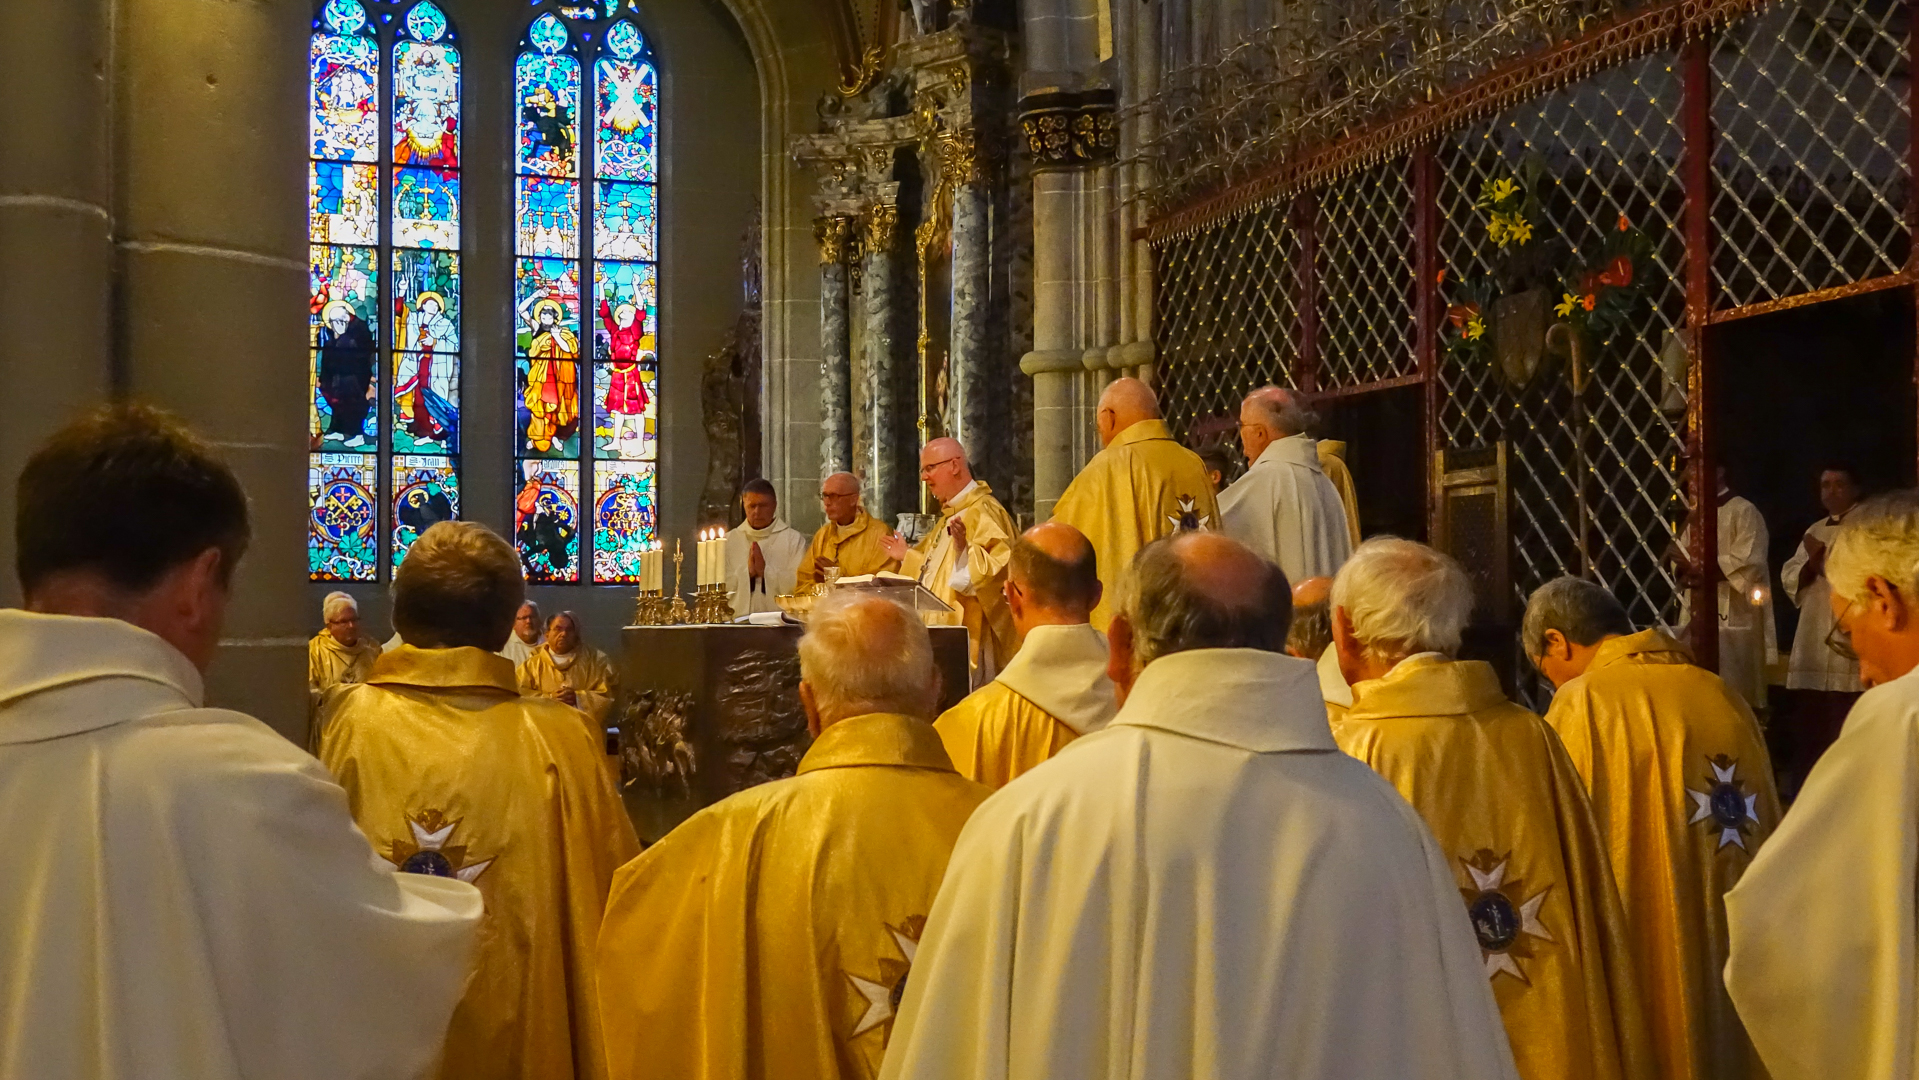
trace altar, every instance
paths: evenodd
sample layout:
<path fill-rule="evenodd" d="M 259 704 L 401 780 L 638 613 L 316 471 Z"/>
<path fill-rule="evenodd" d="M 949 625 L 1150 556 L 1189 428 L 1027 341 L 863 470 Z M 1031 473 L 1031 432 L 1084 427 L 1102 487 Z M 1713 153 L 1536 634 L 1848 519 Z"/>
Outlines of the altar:
<path fill-rule="evenodd" d="M 798 694 L 800 625 L 718 625 L 630 626 L 622 630 L 621 695 L 615 714 L 622 795 L 644 842 L 653 843 L 694 811 L 748 787 L 792 775 L 811 742 Z M 968 645 L 964 627 L 930 627 L 935 658 L 942 680 L 940 711 L 955 705 L 968 691 Z"/>

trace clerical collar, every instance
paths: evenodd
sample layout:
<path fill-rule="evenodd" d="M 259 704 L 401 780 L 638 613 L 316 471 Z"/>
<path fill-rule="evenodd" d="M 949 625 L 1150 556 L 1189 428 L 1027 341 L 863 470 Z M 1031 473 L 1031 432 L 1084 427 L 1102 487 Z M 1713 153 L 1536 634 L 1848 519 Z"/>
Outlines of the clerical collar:
<path fill-rule="evenodd" d="M 978 487 L 977 479 L 970 481 L 949 499 L 945 500 L 942 505 L 949 508 L 956 505 L 962 501 Z"/>
<path fill-rule="evenodd" d="M 862 530 L 866 523 L 863 519 L 865 516 L 863 511 L 856 513 L 852 521 L 844 525 L 833 523 L 835 538 L 841 540 L 848 539 Z"/>
<path fill-rule="evenodd" d="M 564 654 L 554 652 L 550 647 L 547 654 L 556 667 L 563 671 L 568 669 L 577 661 L 579 654 L 579 648 Z"/>
<path fill-rule="evenodd" d="M 734 530 L 754 542 L 762 542 L 786 528 L 782 520 L 776 517 L 765 529 L 758 529 L 744 522 Z"/>

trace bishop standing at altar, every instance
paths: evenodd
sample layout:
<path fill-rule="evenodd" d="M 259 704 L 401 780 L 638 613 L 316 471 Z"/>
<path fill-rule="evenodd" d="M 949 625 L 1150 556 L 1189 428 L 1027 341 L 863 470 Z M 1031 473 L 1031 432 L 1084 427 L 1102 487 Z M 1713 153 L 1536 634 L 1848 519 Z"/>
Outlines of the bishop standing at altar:
<path fill-rule="evenodd" d="M 1076 529 L 1092 542 L 1105 588 L 1089 619 L 1094 629 L 1103 631 L 1111 620 L 1118 577 L 1143 545 L 1175 531 L 1219 527 L 1219 508 L 1203 460 L 1176 440 L 1161 417 L 1157 398 L 1146 384 L 1135 378 L 1119 378 L 1108 386 L 1099 399 L 1096 422 L 1103 449 L 1091 459 L 1060 497 L 1054 508 L 1054 519 Z"/>
<path fill-rule="evenodd" d="M 1845 517 L 1824 557 L 1834 644 L 1856 657 L 1867 690 L 1851 711 L 1837 740 L 1814 765 L 1789 813 L 1725 900 L 1732 946 L 1725 981 L 1772 1080 L 1906 1080 L 1914 1076 L 1919 1044 L 1919 827 L 1913 812 L 1919 801 L 1919 573 L 1919 492 L 1903 491 L 1868 500 Z"/>
<path fill-rule="evenodd" d="M 956 439 L 940 438 L 927 443 L 920 454 L 920 478 L 942 505 L 937 524 L 911 548 L 895 534 L 883 541 L 887 556 L 900 561 L 902 572 L 919 580 L 932 594 L 957 610 L 928 618 L 943 624 L 964 625 L 968 631 L 970 664 L 974 686 L 992 679 L 1014 654 L 1019 644 L 1002 588 L 1016 528 L 1012 518 L 994 496 L 988 485 L 974 478 L 963 447 Z"/>
<path fill-rule="evenodd" d="M 837 569 L 841 576 L 854 577 L 898 569 L 899 563 L 886 554 L 882 540 L 891 534 L 891 529 L 867 513 L 861 502 L 861 485 L 857 476 L 847 471 L 830 474 L 822 483 L 820 497 L 826 521 L 816 532 L 799 562 L 795 587 L 798 591 L 825 580 L 829 571 Z"/>
<path fill-rule="evenodd" d="M 1102 593 L 1093 545 L 1074 527 L 1056 521 L 1032 527 L 1013 545 L 1004 593 L 1015 629 L 1022 642 L 1018 654 L 995 678 L 940 716 L 934 724 L 955 767 L 969 778 L 996 789 L 1052 757 L 1077 737 L 1102 729 L 1117 709 L 1114 685 L 1107 674 L 1108 646 L 1105 637 L 1087 621 Z"/>
<path fill-rule="evenodd" d="M 581 725 L 578 712 L 553 701 L 520 696 L 510 662 L 499 655 L 525 591 L 514 547 L 477 522 L 441 522 L 428 529 L 409 551 L 393 580 L 394 619 L 408 643 L 380 657 L 364 685 L 350 688 L 335 701 L 319 756 L 345 789 L 353 815 L 381 860 L 404 872 L 454 878 L 477 886 L 487 902 L 471 978 L 446 1034 L 438 1075 L 446 1080 L 596 1080 L 606 1074 L 593 979 L 593 952 L 613 872 L 639 851 L 637 837 L 603 762 L 603 741 Z"/>
<path fill-rule="evenodd" d="M 100 410 L 64 428 L 30 457 L 17 485 L 16 565 L 26 609 L 0 612 L 0 948 L 0 1076 L 26 1078 L 277 1080 L 418 1077 L 433 1064 L 465 979 L 482 896 L 470 883 L 402 873 L 372 856 L 339 785 L 311 755 L 252 717 L 205 706 L 204 674 L 217 654 L 235 568 L 251 538 L 246 493 L 210 447 L 163 413 L 125 405 Z"/>
<path fill-rule="evenodd" d="M 1404 799 L 1365 765 L 1339 752 L 1328 728 L 1312 663 L 1284 655 L 1290 602 L 1284 574 L 1243 546 L 1217 533 L 1196 531 L 1146 546 L 1125 574 L 1110 637 L 1110 670 L 1122 703 L 1112 722 L 998 792 L 966 823 L 918 948 L 882 1076 L 889 1080 L 1092 1080 L 1100 1078 L 1502 1080 L 1514 1077 L 1512 1058 L 1448 856 Z"/>
<path fill-rule="evenodd" d="M 743 484 L 740 500 L 745 521 L 726 534 L 723 566 L 734 615 L 780 610 L 776 597 L 793 593 L 808 540 L 778 516 L 777 495 L 772 483 L 759 477 Z"/>
<path fill-rule="evenodd" d="M 1684 647 L 1657 628 L 1635 633 L 1626 611 L 1611 593 L 1589 581 L 1563 576 L 1541 587 L 1529 600 L 1522 626 L 1522 646 L 1540 672 L 1557 687 L 1545 720 L 1556 730 L 1587 788 L 1626 912 L 1629 945 L 1643 991 L 1658 1075 L 1675 1080 L 1740 1080 L 1763 1077 L 1721 976 L 1727 961 L 1726 891 L 1736 884 L 1779 821 L 1780 809 L 1764 739 L 1750 707 L 1723 679 L 1693 663 Z"/>
<path fill-rule="evenodd" d="M 675 1080 L 869 1080 L 877 1074 L 932 902 L 959 830 L 989 791 L 956 774 L 930 724 L 939 688 L 928 631 L 916 615 L 887 597 L 841 590 L 815 604 L 799 647 L 800 696 L 814 740 L 794 775 L 742 791 L 694 815 L 619 872 L 599 947 L 600 1005 L 614 1078 L 669 1077 Z"/>
<path fill-rule="evenodd" d="M 1313 419 L 1292 391 L 1270 386 L 1253 391 L 1241 404 L 1239 430 L 1241 446 L 1250 468 L 1218 497 L 1226 533 L 1278 565 L 1291 581 L 1336 574 L 1352 547 L 1346 513 L 1338 491 L 1323 471 L 1313 438 L 1306 434 Z"/>
<path fill-rule="evenodd" d="M 1455 657 L 1475 603 L 1471 581 L 1454 560 L 1420 543 L 1384 536 L 1362 544 L 1340 571 L 1331 596 L 1338 663 L 1352 685 L 1353 704 L 1333 726 L 1341 749 L 1372 766 L 1418 810 L 1447 855 L 1484 958 L 1485 975 L 1499 1004 L 1520 1076 L 1530 1080 L 1637 1080 L 1651 1076 L 1651 1050 L 1623 912 L 1610 863 L 1582 780 L 1556 734 L 1539 716 L 1507 699 L 1490 664 Z"/>

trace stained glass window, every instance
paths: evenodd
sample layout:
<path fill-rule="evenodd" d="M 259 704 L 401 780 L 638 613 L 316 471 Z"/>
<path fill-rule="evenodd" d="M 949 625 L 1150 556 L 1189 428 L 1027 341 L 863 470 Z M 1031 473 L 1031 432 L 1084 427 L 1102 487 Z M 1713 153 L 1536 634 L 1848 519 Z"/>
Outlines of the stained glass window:
<path fill-rule="evenodd" d="M 529 581 L 616 583 L 638 580 L 637 553 L 656 536 L 657 397 L 658 77 L 646 39 L 630 17 L 633 0 L 604 0 L 603 4 L 562 4 L 543 11 L 530 21 L 515 67 L 517 132 L 515 261 L 517 441 L 521 488 L 516 510 L 516 538 Z"/>
<path fill-rule="evenodd" d="M 309 573 L 315 581 L 377 581 L 383 547 L 394 567 L 427 525 L 458 516 L 460 419 L 460 136 L 461 60 L 454 29 L 433 0 L 323 0 L 310 35 L 310 270 Z"/>

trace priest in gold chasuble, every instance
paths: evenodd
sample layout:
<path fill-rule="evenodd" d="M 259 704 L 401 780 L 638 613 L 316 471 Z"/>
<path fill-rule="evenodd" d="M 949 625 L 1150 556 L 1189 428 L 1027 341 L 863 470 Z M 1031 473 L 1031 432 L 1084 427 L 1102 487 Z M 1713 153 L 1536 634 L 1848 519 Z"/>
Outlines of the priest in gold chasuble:
<path fill-rule="evenodd" d="M 824 580 L 828 569 L 837 569 L 841 576 L 854 577 L 898 569 L 898 563 L 887 555 L 882 542 L 892 532 L 885 524 L 870 516 L 860 502 L 861 489 L 858 476 L 841 471 L 822 480 L 821 499 L 826 518 L 800 559 L 794 588 L 797 592 Z"/>
<path fill-rule="evenodd" d="M 928 443 L 921 451 L 921 478 L 942 505 L 937 525 L 911 549 L 895 535 L 883 542 L 889 557 L 900 560 L 902 573 L 916 578 L 933 594 L 956 609 L 956 613 L 926 617 L 932 622 L 966 626 L 975 686 L 993 677 L 1011 658 L 1019 646 L 1001 588 L 1017 528 L 1009 514 L 993 495 L 989 486 L 974 479 L 964 449 L 956 439 L 940 438 Z"/>
<path fill-rule="evenodd" d="M 1417 809 L 1448 858 L 1478 940 L 1520 1076 L 1530 1080 L 1637 1080 L 1651 1077 L 1652 1061 L 1640 990 L 1633 974 L 1624 913 L 1583 783 L 1556 736 L 1541 718 L 1507 699 L 1490 664 L 1452 659 L 1475 602 L 1470 581 L 1452 559 L 1414 542 L 1385 537 L 1362 544 L 1340 571 L 1331 597 L 1340 667 L 1353 679 L 1353 705 L 1332 728 L 1341 749 L 1372 766 Z"/>
<path fill-rule="evenodd" d="M 319 755 L 347 792 L 350 809 L 378 855 L 403 871 L 458 878 L 478 886 L 486 904 L 472 974 L 449 1027 L 438 1075 L 446 1080 L 596 1080 L 606 1074 L 593 982 L 593 951 L 614 871 L 638 851 L 637 837 L 602 762 L 603 748 L 572 708 L 519 694 L 509 662 L 498 655 L 524 594 L 517 557 L 508 543 L 475 523 L 443 522 L 425 532 L 395 575 L 394 618 L 407 642 L 379 659 L 366 683 L 338 695 Z"/>
<path fill-rule="evenodd" d="M 940 716 L 934 725 L 957 771 L 995 789 L 1050 758 L 1077 737 L 1103 728 L 1117 710 L 1116 688 L 1108 675 L 1109 651 L 1105 638 L 1086 621 L 1101 592 L 1095 553 L 1087 538 L 1069 525 L 1054 521 L 1030 528 L 1013 546 L 1004 593 L 1022 645 L 1019 652 L 998 676 Z"/>
<path fill-rule="evenodd" d="M 553 699 L 580 710 L 592 722 L 592 730 L 603 737 L 616 695 L 616 673 L 607 654 L 582 643 L 576 616 L 571 612 L 559 612 L 548 623 L 546 640 L 517 670 L 517 681 L 522 694 Z"/>
<path fill-rule="evenodd" d="M 1729 952 L 1724 895 L 1738 880 L 1781 818 L 1772 769 L 1761 731 L 1745 701 L 1717 676 L 1694 664 L 1685 648 L 1658 629 L 1635 633 L 1623 607 L 1603 588 L 1579 579 L 1562 577 L 1541 587 L 1528 604 L 1522 635 L 1527 654 L 1558 688 L 1547 716 L 1588 788 L 1626 912 L 1635 967 L 1642 982 L 1659 1075 L 1680 1080 L 1735 1080 L 1764 1076 L 1725 989 L 1723 974 Z"/>
<path fill-rule="evenodd" d="M 1097 422 L 1102 447 L 1055 503 L 1053 519 L 1072 526 L 1087 536 L 1095 548 L 1104 592 L 1089 621 L 1103 633 L 1111 619 L 1118 578 L 1138 550 L 1147 543 L 1181 529 L 1220 528 L 1219 511 L 1209 477 L 1199 456 L 1176 441 L 1162 419 L 1154 392 L 1138 379 L 1120 378 L 1108 386 L 1099 399 Z"/>
<path fill-rule="evenodd" d="M 598 947 L 599 999 L 612 1077 L 684 1080 L 868 1080 L 877 1075 L 923 928 L 959 830 L 989 791 L 955 774 L 928 721 L 939 692 L 929 637 L 916 615 L 878 595 L 840 592 L 813 608 L 800 648 L 801 698 L 816 738 L 794 776 L 745 790 L 694 815 L 619 872 Z"/>
<path fill-rule="evenodd" d="M 379 642 L 361 632 L 357 602 L 349 593 L 333 591 L 323 601 L 324 628 L 308 642 L 308 683 L 310 716 L 316 711 L 322 698 L 333 686 L 361 682 L 381 650 Z M 311 729 L 317 741 L 317 724 Z"/>

